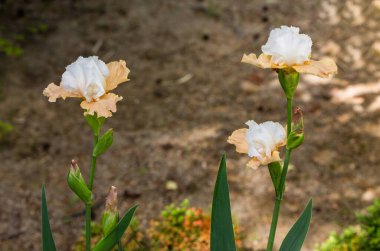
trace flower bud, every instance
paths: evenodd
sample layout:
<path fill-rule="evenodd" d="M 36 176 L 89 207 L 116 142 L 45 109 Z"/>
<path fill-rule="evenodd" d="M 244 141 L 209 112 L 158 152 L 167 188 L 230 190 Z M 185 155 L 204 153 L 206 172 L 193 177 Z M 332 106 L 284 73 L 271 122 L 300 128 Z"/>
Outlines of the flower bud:
<path fill-rule="evenodd" d="M 92 194 L 90 190 L 88 188 L 82 176 L 79 168 L 75 160 L 71 160 L 71 166 L 67 177 L 67 181 L 69 186 L 74 193 L 86 204 L 91 204 L 92 202 Z"/>
<path fill-rule="evenodd" d="M 301 145 L 304 140 L 304 130 L 303 119 L 302 110 L 298 107 L 296 107 L 293 112 L 292 130 L 288 136 L 287 141 L 287 149 L 294 149 Z"/>
<path fill-rule="evenodd" d="M 117 192 L 116 187 L 112 186 L 111 187 L 107 196 L 105 205 L 105 209 L 102 216 L 102 225 L 103 235 L 105 236 L 111 232 L 113 228 L 117 225 L 118 221 L 117 199 Z"/>
<path fill-rule="evenodd" d="M 299 79 L 299 73 L 295 71 L 291 70 L 279 69 L 278 72 L 278 77 L 281 85 L 284 91 L 287 98 L 290 99 L 292 98 L 298 85 Z"/>

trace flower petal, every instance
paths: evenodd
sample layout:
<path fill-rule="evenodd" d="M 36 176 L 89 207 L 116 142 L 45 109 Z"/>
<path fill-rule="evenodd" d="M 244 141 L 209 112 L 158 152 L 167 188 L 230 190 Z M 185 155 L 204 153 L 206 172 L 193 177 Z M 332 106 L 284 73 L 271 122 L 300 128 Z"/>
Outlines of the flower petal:
<path fill-rule="evenodd" d="M 55 102 L 57 98 L 60 98 L 65 99 L 68 97 L 80 97 L 82 96 L 78 93 L 72 92 L 67 91 L 60 86 L 56 85 L 53 83 L 51 83 L 44 89 L 43 94 L 44 95 L 49 98 L 49 102 Z"/>
<path fill-rule="evenodd" d="M 122 100 L 122 97 L 112 93 L 108 93 L 108 94 L 103 95 L 99 100 L 91 102 L 88 102 L 85 100 L 80 103 L 81 107 L 86 110 L 85 115 L 89 114 L 93 116 L 96 111 L 98 117 L 110 117 L 112 116 L 112 112 L 116 112 L 116 103 L 121 100 Z"/>
<path fill-rule="evenodd" d="M 257 59 L 257 56 L 253 53 L 252 53 L 248 55 L 244 54 L 242 59 L 241 62 L 251 64 L 261 68 L 271 68 L 271 56 L 265 55 L 266 54 L 261 54 Z"/>
<path fill-rule="evenodd" d="M 279 151 L 273 151 L 271 155 L 271 157 L 267 157 L 265 158 L 261 161 L 261 165 L 267 165 L 273 162 L 280 161 L 281 159 L 279 155 Z"/>
<path fill-rule="evenodd" d="M 126 66 L 126 62 L 123 60 L 119 60 L 121 61 L 116 61 L 108 63 L 107 66 L 109 70 L 109 74 L 106 79 L 106 91 L 109 91 L 114 89 L 120 84 L 129 80 L 128 75 L 130 71 Z"/>
<path fill-rule="evenodd" d="M 241 62 L 251 64 L 256 66 L 260 68 L 266 68 L 279 69 L 286 68 L 289 66 L 285 65 L 282 65 L 276 64 L 272 62 L 272 56 L 264 54 L 265 53 L 260 54 L 258 58 L 256 56 L 254 53 L 252 53 L 248 55 L 244 54 Z"/>
<path fill-rule="evenodd" d="M 249 162 L 248 162 L 246 166 L 253 169 L 257 169 L 261 164 L 259 160 L 256 158 L 251 158 Z"/>
<path fill-rule="evenodd" d="M 247 128 L 242 128 L 244 129 L 239 129 L 234 131 L 228 138 L 227 142 L 236 146 L 236 151 L 240 153 L 248 153 L 248 143 L 246 140 L 246 134 L 248 130 Z"/>
<path fill-rule="evenodd" d="M 257 169 L 258 167 L 262 165 L 264 166 L 277 161 L 281 161 L 281 159 L 279 155 L 279 151 L 273 151 L 271 155 L 271 157 L 264 157 L 261 161 L 255 157 L 250 159 L 251 160 L 247 163 L 247 167 L 254 168 L 252 169 Z"/>
<path fill-rule="evenodd" d="M 293 69 L 300 73 L 310 74 L 318 76 L 323 78 L 327 78 L 332 74 L 338 73 L 337 72 L 337 66 L 335 62 L 331 59 L 327 58 L 319 61 L 311 60 L 302 65 L 296 65 L 292 66 Z"/>

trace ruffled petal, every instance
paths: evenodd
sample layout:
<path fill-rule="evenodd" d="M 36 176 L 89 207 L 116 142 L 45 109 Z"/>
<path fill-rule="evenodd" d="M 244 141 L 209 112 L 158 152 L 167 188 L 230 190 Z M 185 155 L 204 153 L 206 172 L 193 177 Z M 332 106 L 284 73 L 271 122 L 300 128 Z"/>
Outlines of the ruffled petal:
<path fill-rule="evenodd" d="M 261 161 L 261 165 L 267 165 L 273 162 L 276 162 L 281 160 L 279 153 L 279 151 L 275 150 L 277 151 L 273 151 L 270 157 L 266 157 Z"/>
<path fill-rule="evenodd" d="M 116 112 L 116 103 L 121 100 L 122 100 L 122 97 L 112 93 L 108 93 L 108 94 L 103 95 L 99 100 L 91 102 L 88 102 L 85 100 L 80 103 L 81 107 L 86 110 L 85 115 L 89 114 L 93 116 L 95 112 L 96 113 L 98 117 L 110 117 L 112 116 L 112 112 Z"/>
<path fill-rule="evenodd" d="M 332 74 L 336 74 L 337 72 L 337 66 L 335 62 L 331 59 L 327 58 L 319 61 L 311 60 L 302 65 L 296 65 L 292 66 L 293 69 L 300 73 L 310 74 L 318 76 L 323 78 L 327 78 Z"/>
<path fill-rule="evenodd" d="M 251 158 L 249 162 L 248 162 L 246 166 L 250 168 L 255 169 L 259 168 L 261 164 L 259 160 L 256 158 Z"/>
<path fill-rule="evenodd" d="M 261 161 L 256 157 L 251 158 L 249 162 L 247 163 L 247 167 L 251 168 L 256 169 L 260 166 L 264 166 L 274 162 L 281 161 L 281 159 L 279 155 L 279 151 L 273 151 L 270 157 L 264 157 Z"/>
<path fill-rule="evenodd" d="M 106 79 L 106 90 L 107 92 L 114 89 L 120 84 L 129 80 L 128 77 L 130 71 L 126 66 L 126 62 L 123 60 L 119 60 L 121 61 L 116 61 L 108 63 L 107 66 L 109 70 L 109 74 Z"/>
<path fill-rule="evenodd" d="M 237 152 L 242 153 L 248 153 L 248 143 L 246 140 L 246 136 L 248 129 L 246 128 L 242 128 L 244 129 L 239 129 L 234 131 L 228 138 L 227 142 L 231 144 L 235 145 L 236 149 Z"/>
<path fill-rule="evenodd" d="M 244 54 L 242 59 L 241 62 L 251 64 L 261 68 L 271 68 L 271 60 L 270 62 L 271 57 L 272 56 L 270 56 L 263 54 L 260 55 L 258 59 L 254 53 L 252 53 L 248 55 Z"/>
<path fill-rule="evenodd" d="M 68 97 L 81 97 L 80 93 L 72 92 L 67 91 L 60 86 L 56 85 L 53 83 L 51 83 L 44 89 L 43 94 L 44 96 L 48 97 L 49 102 L 55 102 L 57 99 L 58 98 L 66 99 Z"/>
<path fill-rule="evenodd" d="M 260 54 L 258 58 L 257 57 L 254 53 L 252 53 L 248 55 L 244 54 L 241 62 L 251 64 L 256 66 L 260 68 L 266 68 L 279 69 L 286 68 L 289 66 L 285 65 L 281 65 L 273 63 L 272 62 L 272 56 L 264 54 L 265 53 Z"/>

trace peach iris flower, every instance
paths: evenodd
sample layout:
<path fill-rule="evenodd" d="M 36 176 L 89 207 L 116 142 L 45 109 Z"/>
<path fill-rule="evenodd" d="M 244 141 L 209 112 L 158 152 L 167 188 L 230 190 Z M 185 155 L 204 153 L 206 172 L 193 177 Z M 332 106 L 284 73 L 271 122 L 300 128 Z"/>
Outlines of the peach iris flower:
<path fill-rule="evenodd" d="M 318 61 L 310 59 L 312 42 L 310 36 L 303 34 L 299 34 L 299 28 L 295 27 L 281 26 L 281 28 L 277 28 L 271 31 L 267 43 L 261 47 L 263 52 L 258 57 L 252 53 L 248 55 L 244 54 L 241 62 L 254 65 L 261 68 L 293 70 L 300 73 L 310 74 L 325 78 L 329 77 L 332 74 L 337 73 L 337 66 L 332 59 L 326 58 Z"/>
<path fill-rule="evenodd" d="M 111 117 L 113 112 L 116 112 L 116 103 L 122 99 L 122 97 L 109 92 L 114 90 L 118 85 L 129 80 L 128 75 L 130 71 L 123 60 L 111 62 L 106 64 L 95 56 L 85 58 L 80 57 L 73 63 L 66 67 L 66 70 L 62 76 L 61 84 L 59 85 L 52 83 L 48 85 L 43 92 L 44 95 L 49 98 L 49 102 L 55 102 L 59 98 L 65 99 L 69 97 L 83 99 L 80 105 L 85 111 L 85 115 L 89 114 L 94 116 L 95 112 L 98 117 Z"/>
<path fill-rule="evenodd" d="M 227 142 L 236 146 L 236 152 L 241 153 L 247 154 L 251 158 L 247 165 L 249 167 L 253 168 L 257 168 L 261 165 L 267 165 L 273 162 L 280 161 L 281 159 L 279 155 L 279 147 L 286 145 L 286 135 L 285 128 L 280 124 L 276 122 L 269 121 L 259 124 L 252 120 L 246 122 L 249 128 L 245 128 L 239 129 L 234 131 L 228 139 Z"/>

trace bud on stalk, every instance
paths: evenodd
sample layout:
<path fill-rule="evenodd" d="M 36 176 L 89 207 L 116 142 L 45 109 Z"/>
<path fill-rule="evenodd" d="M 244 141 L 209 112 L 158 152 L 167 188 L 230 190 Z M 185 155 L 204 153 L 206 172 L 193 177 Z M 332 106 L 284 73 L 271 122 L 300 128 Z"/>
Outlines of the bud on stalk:
<path fill-rule="evenodd" d="M 67 179 L 68 184 L 71 189 L 84 203 L 88 205 L 92 203 L 92 194 L 90 190 L 88 188 L 82 176 L 79 168 L 75 160 L 71 160 L 71 166 L 68 174 Z"/>
<path fill-rule="evenodd" d="M 118 222 L 117 198 L 117 191 L 116 187 L 112 186 L 111 187 L 107 196 L 106 200 L 105 209 L 102 216 L 102 225 L 103 235 L 105 236 L 110 233 L 117 224 Z"/>
<path fill-rule="evenodd" d="M 304 140 L 304 132 L 303 117 L 302 110 L 298 107 L 296 107 L 293 112 L 292 130 L 289 135 L 287 139 L 287 143 L 286 147 L 291 150 L 296 148 L 302 144 Z"/>

